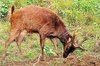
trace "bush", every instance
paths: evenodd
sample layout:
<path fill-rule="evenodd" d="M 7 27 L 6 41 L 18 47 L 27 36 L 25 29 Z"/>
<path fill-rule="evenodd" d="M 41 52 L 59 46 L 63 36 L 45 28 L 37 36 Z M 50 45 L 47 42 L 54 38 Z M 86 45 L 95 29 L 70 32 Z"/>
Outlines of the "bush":
<path fill-rule="evenodd" d="M 4 3 L 0 1 L 0 18 L 2 18 L 6 16 L 8 12 L 8 6 Z"/>

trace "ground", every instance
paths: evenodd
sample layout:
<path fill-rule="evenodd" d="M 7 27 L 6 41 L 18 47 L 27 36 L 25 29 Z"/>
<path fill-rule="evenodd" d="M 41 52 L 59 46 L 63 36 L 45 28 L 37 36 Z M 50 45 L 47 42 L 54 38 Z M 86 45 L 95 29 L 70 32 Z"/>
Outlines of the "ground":
<path fill-rule="evenodd" d="M 57 57 L 45 57 L 45 60 L 43 61 L 41 61 L 39 57 L 40 57 L 40 56 L 35 59 L 29 61 L 21 62 L 17 62 L 7 63 L 6 61 L 5 66 L 100 66 L 100 59 L 97 58 L 99 57 L 95 57 L 95 54 L 89 54 L 82 57 L 81 55 L 81 57 L 76 54 L 73 53 L 71 54 L 65 59 Z M 4 65 L 0 65 L 1 66 L 2 66 Z M 99 56 L 99 53 L 98 54 Z"/>

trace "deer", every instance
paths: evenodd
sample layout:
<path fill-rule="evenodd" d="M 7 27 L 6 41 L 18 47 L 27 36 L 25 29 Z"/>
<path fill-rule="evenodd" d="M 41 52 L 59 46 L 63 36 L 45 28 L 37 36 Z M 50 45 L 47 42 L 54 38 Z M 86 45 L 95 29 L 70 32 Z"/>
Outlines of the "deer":
<path fill-rule="evenodd" d="M 19 9 L 15 12 L 14 13 L 15 7 L 13 6 L 12 5 L 11 10 L 10 25 L 11 23 L 10 33 L 9 37 L 5 44 L 4 54 L 3 58 L 5 59 L 7 55 L 7 50 L 10 44 L 16 39 L 16 42 L 18 46 L 18 48 L 21 54 L 22 54 L 21 45 L 21 43 L 25 36 L 29 33 L 38 33 L 40 37 L 40 41 L 41 53 L 41 58 L 45 57 L 44 56 L 44 50 L 43 52 L 45 42 L 47 37 L 48 38 L 52 41 L 52 42 L 54 45 L 56 50 L 58 50 L 58 44 L 56 40 L 57 39 L 59 39 L 63 45 L 64 50 L 63 54 L 63 58 L 66 58 L 69 54 L 70 53 L 77 48 L 83 49 L 80 46 L 80 44 L 86 40 L 86 39 L 81 42 L 78 44 L 76 44 L 75 39 L 76 35 L 75 32 L 72 36 L 69 32 L 69 31 L 64 23 L 64 22 L 60 17 L 58 14 L 47 8 L 42 7 L 38 6 L 30 5 L 31 6 L 27 6 Z"/>

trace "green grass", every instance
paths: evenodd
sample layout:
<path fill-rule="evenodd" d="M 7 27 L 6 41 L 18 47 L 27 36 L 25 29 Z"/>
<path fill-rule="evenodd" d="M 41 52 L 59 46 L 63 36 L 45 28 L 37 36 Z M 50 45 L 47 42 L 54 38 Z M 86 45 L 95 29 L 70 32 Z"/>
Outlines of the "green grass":
<path fill-rule="evenodd" d="M 2 12 L 0 10 L 0 14 L 2 14 L 2 15 L 6 12 L 5 10 L 7 10 L 11 7 L 9 6 L 15 5 L 16 7 L 16 9 L 29 5 L 35 5 L 44 6 L 44 7 L 52 9 L 55 12 L 59 14 L 62 19 L 63 19 L 71 34 L 72 34 L 76 31 L 80 32 L 79 33 L 77 36 L 77 38 L 80 42 L 85 36 L 88 36 L 90 39 L 84 42 L 81 46 L 87 50 L 88 51 L 82 51 L 78 49 L 73 52 L 77 55 L 78 55 L 80 61 L 82 61 L 82 57 L 87 54 L 95 53 L 94 50 L 95 49 L 97 48 L 93 45 L 95 45 L 95 41 L 99 39 L 100 39 L 100 0 L 68 0 L 50 0 L 50 2 L 45 0 L 43 0 L 43 2 L 42 3 L 38 1 L 26 0 L 21 0 L 23 1 L 17 0 L 14 1 L 12 0 L 8 3 L 8 0 L 6 1 L 1 0 L 0 3 L 3 2 L 3 4 L 7 6 L 7 8 L 2 8 L 0 5 Z M 0 62 L 1 65 L 4 66 L 7 62 L 11 63 L 16 62 L 24 62 L 30 60 L 32 60 L 38 57 L 39 56 L 41 51 L 40 46 L 40 39 L 38 34 L 28 34 L 24 39 L 21 44 L 21 47 L 24 54 L 24 56 L 20 55 L 16 42 L 11 43 L 7 51 L 8 55 L 5 61 Z M 3 51 L 4 49 L 5 43 L 9 36 L 10 28 L 10 23 L 7 17 L 3 18 L 0 18 L 0 59 L 4 53 Z M 51 57 L 56 56 L 55 52 L 53 51 L 55 50 L 54 46 L 50 40 L 48 38 L 46 42 L 45 43 L 44 53 L 46 57 L 47 56 Z M 63 51 L 63 46 L 59 40 L 57 40 L 59 45 L 58 48 L 58 50 L 61 54 Z M 57 63 L 57 65 L 61 64 L 63 63 L 59 61 L 55 61 L 53 65 L 52 63 L 51 66 L 52 66 Z M 99 55 L 95 55 L 99 58 L 100 58 Z M 2 10 L 4 9 L 4 11 Z M 6 14 L 5 15 L 6 17 Z"/>
<path fill-rule="evenodd" d="M 7 62 L 9 63 L 18 62 L 24 62 L 30 60 L 32 60 L 38 57 L 39 56 L 41 51 L 40 46 L 40 42 L 39 35 L 37 34 L 28 34 L 24 39 L 21 44 L 22 51 L 24 52 L 24 56 L 20 55 L 16 42 L 11 43 L 11 44 L 8 49 L 7 51 L 8 55 L 6 59 L 7 60 L 0 62 L 3 64 Z M 95 26 L 94 25 L 90 26 L 88 28 L 88 30 L 81 30 L 80 29 L 77 31 L 81 32 L 79 36 L 78 34 L 77 38 L 81 39 L 79 41 L 83 39 L 82 35 L 84 36 L 86 35 L 82 34 L 86 32 L 91 35 L 91 32 L 93 32 L 92 35 L 94 35 L 89 37 L 91 38 L 90 39 L 86 41 L 82 44 L 82 47 L 88 50 L 89 51 L 82 51 L 78 49 L 73 52 L 77 55 L 78 55 L 80 61 L 83 61 L 81 60 L 84 55 L 88 54 L 93 52 L 94 48 L 95 48 L 94 43 L 97 38 L 95 37 L 98 37 L 98 33 L 97 36 L 94 36 L 95 35 L 97 28 L 95 30 Z M 10 27 L 9 22 L 0 22 L 1 33 L 0 34 L 0 40 L 3 42 L 0 42 L 0 56 L 4 55 L 3 54 L 3 53 L 5 42 L 8 38 L 9 36 L 9 29 L 10 31 L 9 25 Z M 50 57 L 57 56 L 55 52 L 54 51 L 55 49 L 53 43 L 48 39 L 46 39 L 44 51 L 45 55 L 46 56 Z M 58 48 L 60 49 L 58 49 L 61 54 L 63 50 L 63 47 L 59 40 L 58 41 L 59 45 Z M 55 64 L 58 65 L 63 63 L 59 61 L 55 61 L 53 65 Z M 84 28 L 88 27 L 86 26 L 82 27 Z M 73 28 L 76 29 L 77 29 L 77 27 Z M 88 31 L 89 29 L 91 30 L 89 31 Z M 99 26 L 96 26 L 96 28 L 97 27 Z M 91 28 L 92 26 L 92 30 Z M 7 27 L 4 27 L 5 26 Z"/>

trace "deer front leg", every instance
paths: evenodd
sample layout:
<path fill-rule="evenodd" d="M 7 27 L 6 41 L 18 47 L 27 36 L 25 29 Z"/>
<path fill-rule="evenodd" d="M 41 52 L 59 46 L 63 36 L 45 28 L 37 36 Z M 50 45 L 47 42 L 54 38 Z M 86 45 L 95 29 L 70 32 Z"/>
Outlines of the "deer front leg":
<path fill-rule="evenodd" d="M 43 48 L 44 50 L 44 45 L 46 37 L 44 35 L 40 35 L 40 43 L 41 51 L 42 57 L 41 55 L 41 60 L 44 60 L 44 53 Z"/>
<path fill-rule="evenodd" d="M 55 47 L 55 51 L 58 56 L 59 56 L 58 48 L 58 44 L 56 38 L 50 38 L 50 40 L 51 40 Z"/>

